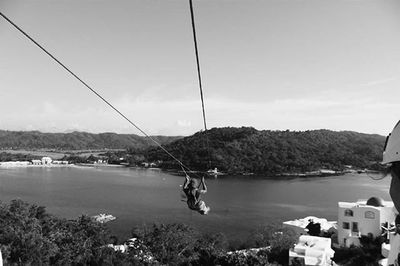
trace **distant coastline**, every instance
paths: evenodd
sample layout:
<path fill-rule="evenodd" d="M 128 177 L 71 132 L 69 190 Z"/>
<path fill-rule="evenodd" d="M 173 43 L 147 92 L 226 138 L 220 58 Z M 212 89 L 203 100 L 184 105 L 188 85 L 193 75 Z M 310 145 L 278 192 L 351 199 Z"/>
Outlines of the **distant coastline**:
<path fill-rule="evenodd" d="M 55 164 L 51 165 L 40 165 L 26 164 L 28 165 L 18 164 L 13 165 L 3 164 L 8 162 L 0 162 L 0 169 L 18 168 L 61 168 L 70 167 L 74 167 L 77 165 L 71 164 L 59 165 Z"/>
<path fill-rule="evenodd" d="M 92 163 L 79 163 L 75 164 L 75 166 L 82 167 L 99 167 L 99 168 L 103 167 L 107 168 L 110 167 L 115 168 L 128 167 L 125 165 L 107 164 L 93 163 Z"/>
<path fill-rule="evenodd" d="M 32 164 L 32 162 L 26 161 L 14 161 L 10 162 L 0 162 L 0 169 L 23 168 L 65 168 L 69 167 L 90 168 L 129 168 L 149 170 L 157 170 L 166 172 L 171 174 L 178 175 L 184 175 L 185 173 L 181 171 L 173 169 L 166 169 L 155 167 L 142 167 L 126 165 L 122 164 L 90 163 L 82 163 L 48 164 Z M 324 169 L 319 169 L 321 170 L 310 172 L 306 172 L 282 173 L 278 173 L 272 176 L 268 175 L 248 173 L 233 173 L 229 174 L 213 175 L 208 172 L 198 171 L 192 171 L 187 174 L 195 174 L 208 176 L 211 178 L 215 178 L 227 176 L 231 176 L 257 178 L 285 178 L 289 179 L 294 178 L 308 178 L 317 177 L 340 176 L 351 173 L 355 174 L 359 174 L 369 172 L 378 173 L 380 172 L 366 169 L 353 169 L 341 171 L 337 171 Z"/>
<path fill-rule="evenodd" d="M 327 176 L 342 175 L 350 171 L 356 173 L 364 169 L 383 170 L 379 164 L 385 139 L 383 136 L 346 131 L 338 132 L 328 130 L 286 131 L 257 130 L 250 127 L 224 127 L 207 130 L 207 136 L 200 132 L 188 137 L 172 138 L 158 136 L 166 150 L 178 158 L 189 168 L 199 173 L 212 177 L 223 178 L 223 174 L 230 176 L 285 178 L 322 177 Z M 179 163 L 161 149 L 146 142 L 139 142 L 131 136 L 116 134 L 86 134 L 82 133 L 64 134 L 32 132 L 0 132 L 0 161 L 31 161 L 40 159 L 44 156 L 57 160 L 65 160 L 69 163 L 95 167 L 115 167 L 115 165 L 123 165 L 131 167 L 146 168 L 156 167 L 166 171 L 180 171 L 181 167 Z M 209 146 L 206 150 L 203 144 L 205 137 L 209 138 Z M 211 169 L 219 168 L 217 172 Z"/>

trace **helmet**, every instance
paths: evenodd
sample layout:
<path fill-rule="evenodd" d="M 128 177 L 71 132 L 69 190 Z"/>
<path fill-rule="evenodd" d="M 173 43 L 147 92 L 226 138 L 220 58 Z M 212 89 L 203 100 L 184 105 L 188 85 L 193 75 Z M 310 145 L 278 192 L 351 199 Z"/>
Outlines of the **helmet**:
<path fill-rule="evenodd" d="M 394 128 L 391 133 L 387 136 L 384 148 L 383 155 L 382 163 L 385 164 L 391 163 L 393 162 L 400 161 L 400 121 L 399 121 Z"/>

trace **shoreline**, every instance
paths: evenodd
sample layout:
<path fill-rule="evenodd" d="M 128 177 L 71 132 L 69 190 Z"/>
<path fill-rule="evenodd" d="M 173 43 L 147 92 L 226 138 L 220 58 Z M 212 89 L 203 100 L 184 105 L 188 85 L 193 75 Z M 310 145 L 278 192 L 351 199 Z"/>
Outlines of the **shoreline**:
<path fill-rule="evenodd" d="M 261 173 L 226 173 L 219 175 L 213 175 L 206 172 L 198 171 L 192 171 L 187 174 L 202 175 L 206 176 L 209 178 L 216 178 L 235 177 L 245 177 L 251 179 L 283 179 L 306 178 L 315 178 L 337 176 L 342 176 L 346 174 L 352 173 L 357 174 L 365 173 L 367 171 L 373 171 L 371 170 L 365 170 L 361 171 L 328 171 L 330 172 L 319 171 L 300 173 L 278 173 L 274 174 L 268 173 L 263 174 Z M 176 169 L 166 169 L 154 167 L 145 167 L 124 165 L 108 164 L 92 164 L 88 163 L 64 164 L 49 164 L 41 165 L 27 164 L 27 162 L 14 162 L 17 164 L 7 164 L 7 162 L 0 162 L 0 169 L 25 168 L 68 168 L 72 167 L 93 168 L 125 168 L 147 170 L 153 170 L 162 171 L 170 174 L 177 175 L 184 175 L 185 173 Z"/>
<path fill-rule="evenodd" d="M 15 164 L 11 165 L 3 164 L 0 161 L 0 169 L 20 168 L 54 168 L 73 167 L 92 167 L 117 168 L 121 168 L 126 167 L 125 165 L 121 165 L 103 164 L 91 164 L 87 163 L 69 164 L 47 164 L 43 165 L 23 164 Z"/>
<path fill-rule="evenodd" d="M 99 164 L 83 163 L 76 163 L 75 166 L 86 167 L 100 167 L 109 168 L 107 167 L 115 168 L 119 168 L 128 167 L 125 165 L 107 164 Z"/>
<path fill-rule="evenodd" d="M 20 168 L 58 168 L 69 167 L 73 167 L 77 166 L 75 164 L 71 164 L 57 165 L 58 164 L 50 165 L 2 165 L 0 161 L 0 169 Z"/>

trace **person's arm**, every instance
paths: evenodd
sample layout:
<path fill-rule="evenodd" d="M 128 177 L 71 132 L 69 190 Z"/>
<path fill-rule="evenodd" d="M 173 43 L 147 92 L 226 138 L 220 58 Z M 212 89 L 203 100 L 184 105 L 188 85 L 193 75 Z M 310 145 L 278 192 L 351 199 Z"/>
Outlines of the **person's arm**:
<path fill-rule="evenodd" d="M 186 174 L 185 179 L 183 186 L 183 190 L 187 189 L 188 185 L 189 185 L 189 181 L 190 179 L 188 175 L 187 176 Z"/>
<path fill-rule="evenodd" d="M 203 176 L 201 180 L 201 184 L 203 187 L 203 189 L 201 190 L 198 191 L 203 194 L 207 193 L 207 187 L 205 183 L 204 176 Z"/>

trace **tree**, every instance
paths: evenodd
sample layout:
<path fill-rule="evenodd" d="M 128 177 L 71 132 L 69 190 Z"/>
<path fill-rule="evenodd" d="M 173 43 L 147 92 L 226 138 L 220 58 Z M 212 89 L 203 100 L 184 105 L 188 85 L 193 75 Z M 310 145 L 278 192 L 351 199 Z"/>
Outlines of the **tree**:
<path fill-rule="evenodd" d="M 110 250 L 106 245 L 110 236 L 108 230 L 101 224 L 86 216 L 82 216 L 75 220 L 60 219 L 47 213 L 44 207 L 29 204 L 20 200 L 13 200 L 8 204 L 0 203 L 0 244 L 2 251 L 4 260 L 9 264 L 38 265 L 46 264 L 59 265 L 74 265 L 98 264 L 109 259 Z"/>
<path fill-rule="evenodd" d="M 228 241 L 226 237 L 221 233 L 217 233 L 219 234 L 207 235 L 202 236 L 196 241 L 195 251 L 198 255 L 198 259 L 192 262 L 193 265 L 216 265 L 219 257 L 220 257 L 226 253 L 228 246 Z"/>
<path fill-rule="evenodd" d="M 384 136 L 363 134 L 354 132 L 337 132 L 326 130 L 318 130 L 301 132 L 289 131 L 258 131 L 253 128 L 244 127 L 240 128 L 226 127 L 228 128 L 214 128 L 206 132 L 199 132 L 191 136 L 183 138 L 166 145 L 166 149 L 176 157 L 182 159 L 187 166 L 194 170 L 204 170 L 208 169 L 209 154 L 213 165 L 222 171 L 232 174 L 240 174 L 244 172 L 249 172 L 267 175 L 274 175 L 285 172 L 294 173 L 312 171 L 325 168 L 336 170 L 343 170 L 346 164 L 364 168 L 379 160 L 385 139 Z M 145 152 L 147 161 L 164 161 L 161 167 L 179 169 L 180 165 L 172 161 L 161 148 L 151 148 Z M 209 141 L 209 148 L 204 145 L 205 133 Z"/>
<path fill-rule="evenodd" d="M 268 261 L 271 263 L 275 262 L 284 265 L 288 264 L 289 253 L 289 249 L 297 242 L 298 238 L 298 234 L 291 229 L 285 228 L 280 225 L 275 225 L 271 224 L 259 228 L 252 233 L 248 241 L 247 245 L 254 247 L 270 247 L 270 251 L 268 253 Z"/>
<path fill-rule="evenodd" d="M 266 253 L 254 252 L 248 252 L 246 253 L 232 253 L 223 255 L 219 257 L 217 261 L 217 265 L 225 266 L 229 266 L 233 265 L 242 266 L 254 265 L 257 266 L 271 266 L 276 264 L 271 264 L 268 260 L 268 256 Z"/>
<path fill-rule="evenodd" d="M 81 264 L 85 265 L 88 264 L 99 263 L 106 258 L 108 248 L 107 245 L 110 238 L 109 232 L 104 225 L 95 221 L 87 216 L 81 216 L 76 220 L 68 220 L 58 219 L 54 225 L 50 237 L 58 247 L 59 251 L 56 256 L 52 257 L 51 264 L 60 264 L 64 265 L 77 264 Z"/>
<path fill-rule="evenodd" d="M 4 204 L 0 204 L 0 244 L 4 260 L 10 263 L 25 264 L 50 264 L 50 257 L 54 256 L 58 251 L 57 247 L 47 236 L 48 228 L 51 227 L 52 219 L 45 212 L 43 207 L 39 207 L 35 205 L 30 205 L 20 200 L 14 200 L 8 205 Z"/>
<path fill-rule="evenodd" d="M 308 226 L 307 224 L 306 229 L 308 229 L 308 234 L 312 236 L 320 236 L 321 232 L 321 227 L 320 223 L 315 223 L 311 220 L 310 219 Z"/>
<path fill-rule="evenodd" d="M 197 240 L 200 236 L 198 232 L 185 224 L 175 223 L 166 225 L 164 224 L 154 225 L 150 231 L 146 228 L 139 234 L 145 245 L 149 247 L 151 251 L 160 263 L 167 264 L 177 265 L 190 262 L 198 259 L 198 253 L 195 251 Z"/>
<path fill-rule="evenodd" d="M 335 254 L 333 260 L 336 263 L 347 266 L 378 266 L 379 264 L 378 262 L 381 258 L 381 246 L 384 240 L 382 237 L 377 237 L 375 238 L 371 236 L 361 236 L 360 241 L 361 246 L 342 247 L 335 250 Z"/>

